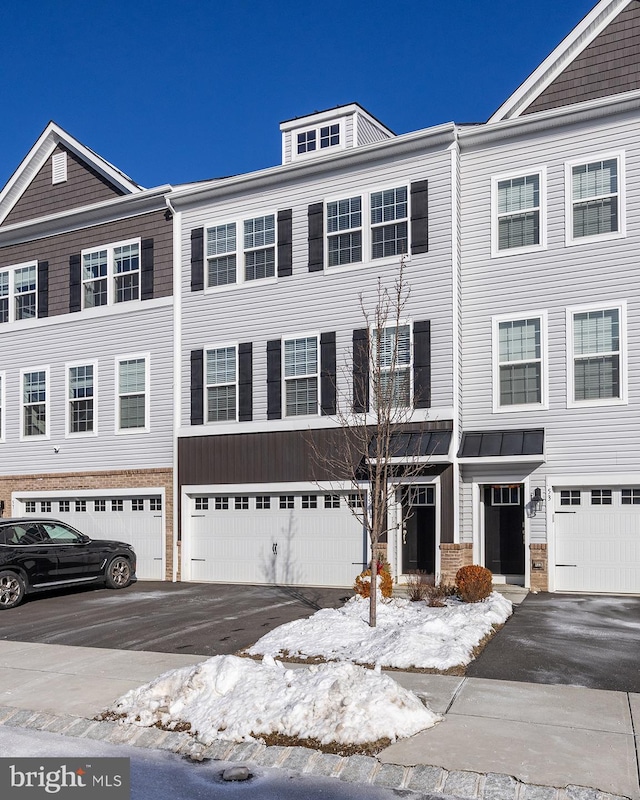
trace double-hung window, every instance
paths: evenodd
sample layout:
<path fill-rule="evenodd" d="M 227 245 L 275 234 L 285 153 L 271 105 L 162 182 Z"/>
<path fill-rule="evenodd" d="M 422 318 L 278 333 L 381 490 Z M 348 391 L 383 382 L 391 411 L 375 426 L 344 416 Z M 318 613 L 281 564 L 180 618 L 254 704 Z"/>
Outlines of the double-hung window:
<path fill-rule="evenodd" d="M 567 244 L 574 244 L 586 240 L 614 238 L 625 234 L 623 154 L 617 154 L 586 162 L 570 162 L 566 167 L 567 221 Z"/>
<path fill-rule="evenodd" d="M 82 252 L 82 298 L 83 308 L 91 308 L 140 299 L 140 240 L 133 240 Z"/>
<path fill-rule="evenodd" d="M 626 401 L 625 305 L 621 304 L 615 307 L 603 308 L 568 309 L 569 349 L 568 373 L 570 378 L 569 405 L 594 404 L 608 404 Z"/>
<path fill-rule="evenodd" d="M 0 323 L 10 322 L 37 317 L 37 262 L 20 265 L 0 270 Z"/>
<path fill-rule="evenodd" d="M 235 345 L 206 350 L 206 398 L 207 422 L 236 421 L 237 417 L 237 349 Z"/>
<path fill-rule="evenodd" d="M 41 437 L 46 437 L 48 433 L 49 373 L 47 367 L 34 370 L 21 370 L 22 396 L 22 438 Z"/>
<path fill-rule="evenodd" d="M 545 188 L 545 171 L 541 170 L 530 174 L 499 177 L 492 179 L 492 255 L 499 255 L 515 251 L 528 251 L 545 245 L 543 203 Z"/>
<path fill-rule="evenodd" d="M 543 362 L 545 341 L 546 317 L 541 315 L 514 319 L 494 318 L 494 410 L 514 410 L 523 406 L 541 406 L 546 400 L 545 395 Z"/>
<path fill-rule="evenodd" d="M 248 219 L 228 222 L 210 227 L 206 229 L 207 287 L 218 287 L 275 277 L 276 273 L 276 246 L 277 242 L 275 213 Z"/>
<path fill-rule="evenodd" d="M 362 199 L 359 195 L 327 203 L 328 266 L 337 266 L 361 262 L 363 258 L 362 241 Z"/>
<path fill-rule="evenodd" d="M 117 432 L 135 432 L 148 431 L 149 427 L 149 355 L 135 355 L 117 359 L 116 364 L 117 406 Z"/>
<path fill-rule="evenodd" d="M 283 354 L 285 410 L 285 417 L 315 415 L 319 413 L 319 378 L 318 335 L 283 340 Z"/>
<path fill-rule="evenodd" d="M 93 434 L 98 432 L 95 419 L 95 393 L 97 374 L 97 369 L 95 363 L 73 365 L 67 366 L 67 435 Z"/>
<path fill-rule="evenodd" d="M 371 226 L 371 259 L 397 256 L 408 253 L 408 197 L 407 186 L 372 193 L 370 200 Z"/>
<path fill-rule="evenodd" d="M 405 324 L 398 326 L 386 326 L 372 332 L 372 340 L 375 344 L 374 353 L 374 366 L 372 370 L 372 393 L 374 404 L 380 406 L 411 407 L 411 383 L 412 367 L 411 325 Z"/>

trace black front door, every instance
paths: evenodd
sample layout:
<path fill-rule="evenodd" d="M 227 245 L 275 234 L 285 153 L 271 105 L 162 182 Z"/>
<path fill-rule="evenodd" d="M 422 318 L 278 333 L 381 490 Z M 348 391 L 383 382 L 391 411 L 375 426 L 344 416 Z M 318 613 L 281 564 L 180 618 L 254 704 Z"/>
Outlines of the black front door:
<path fill-rule="evenodd" d="M 420 572 L 435 574 L 436 532 L 436 525 L 435 506 L 405 506 L 403 510 L 404 518 L 404 524 L 402 540 L 402 572 L 406 574 Z"/>
<path fill-rule="evenodd" d="M 522 485 L 514 485 L 484 486 L 485 565 L 493 574 L 508 575 L 524 575 L 524 510 Z"/>

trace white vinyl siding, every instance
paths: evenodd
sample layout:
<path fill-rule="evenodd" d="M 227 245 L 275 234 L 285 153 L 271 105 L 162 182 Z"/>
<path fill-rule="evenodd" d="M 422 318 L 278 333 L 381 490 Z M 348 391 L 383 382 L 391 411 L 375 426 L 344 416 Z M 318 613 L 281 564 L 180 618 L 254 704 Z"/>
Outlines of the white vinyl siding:
<path fill-rule="evenodd" d="M 568 372 L 569 380 L 568 393 L 569 405 L 588 405 L 626 402 L 626 317 L 624 304 L 616 307 L 604 308 L 589 307 L 582 309 L 567 309 L 568 347 Z"/>
<path fill-rule="evenodd" d="M 276 215 L 272 213 L 254 217 L 225 222 L 206 227 L 206 288 L 213 289 L 267 279 L 276 279 L 276 248 L 277 244 Z"/>
<path fill-rule="evenodd" d="M 0 443 L 5 442 L 6 408 L 6 375 L 4 372 L 0 372 Z"/>
<path fill-rule="evenodd" d="M 149 355 L 133 355 L 118 358 L 116 363 L 118 392 L 117 397 L 117 433 L 134 433 L 145 432 L 149 430 Z"/>
<path fill-rule="evenodd" d="M 624 167 L 624 153 L 607 155 L 594 160 L 566 163 L 567 218 L 567 244 L 577 244 L 581 242 L 615 238 L 625 235 L 626 227 L 624 197 L 625 180 Z"/>
<path fill-rule="evenodd" d="M 492 225 L 491 236 L 493 256 L 503 255 L 516 252 L 529 252 L 546 246 L 546 221 L 545 216 L 546 170 L 540 169 L 527 174 L 492 177 L 491 189 L 492 195 Z"/>
<path fill-rule="evenodd" d="M 97 411 L 97 362 L 92 363 L 72 364 L 66 366 L 66 396 L 67 400 L 66 421 L 66 436 L 72 436 L 96 435 L 98 431 L 96 409 Z"/>
<path fill-rule="evenodd" d="M 237 348 L 234 344 L 218 348 L 206 350 L 206 393 L 205 397 L 206 417 L 206 422 L 236 421 L 237 417 Z"/>
<path fill-rule="evenodd" d="M 494 411 L 509 411 L 540 408 L 547 405 L 546 379 L 546 314 L 541 313 L 517 319 L 499 317 L 493 318 Z"/>
<path fill-rule="evenodd" d="M 49 401 L 49 366 L 21 371 L 22 407 L 21 439 L 27 439 L 48 437 Z"/>
<path fill-rule="evenodd" d="M 380 330 L 372 332 L 372 339 L 376 345 L 373 362 L 372 377 L 372 394 L 375 405 L 379 399 L 382 407 L 410 407 L 412 394 L 412 348 L 411 325 L 406 324 L 399 326 L 386 326 Z M 379 374 L 379 386 L 376 386 L 376 378 Z"/>
<path fill-rule="evenodd" d="M 34 318 L 37 316 L 37 263 L 33 262 L 2 269 L 0 269 L 0 323 L 5 323 Z"/>
<path fill-rule="evenodd" d="M 318 335 L 283 340 L 284 415 L 288 417 L 317 415 L 319 411 L 319 344 Z"/>
<path fill-rule="evenodd" d="M 132 240 L 103 246 L 82 252 L 82 306 L 86 309 L 140 299 L 140 240 Z"/>

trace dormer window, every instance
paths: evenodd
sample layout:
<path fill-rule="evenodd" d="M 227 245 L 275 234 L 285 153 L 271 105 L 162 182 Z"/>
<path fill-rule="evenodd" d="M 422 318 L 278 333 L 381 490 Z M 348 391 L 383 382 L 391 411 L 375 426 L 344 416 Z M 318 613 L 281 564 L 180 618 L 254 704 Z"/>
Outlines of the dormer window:
<path fill-rule="evenodd" d="M 312 130 L 299 133 L 297 138 L 298 144 L 297 150 L 298 154 L 302 154 L 316 150 L 316 130 Z"/>
<path fill-rule="evenodd" d="M 339 146 L 343 144 L 342 139 L 341 124 L 338 122 L 332 124 L 322 125 L 297 132 L 295 140 L 297 144 L 296 149 L 296 156 L 301 156 L 330 148 Z"/>

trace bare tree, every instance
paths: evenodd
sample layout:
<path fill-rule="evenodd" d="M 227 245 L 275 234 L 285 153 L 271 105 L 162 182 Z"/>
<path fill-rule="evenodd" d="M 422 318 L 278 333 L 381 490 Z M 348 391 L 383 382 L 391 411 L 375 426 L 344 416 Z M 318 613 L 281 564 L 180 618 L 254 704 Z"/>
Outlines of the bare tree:
<path fill-rule="evenodd" d="M 346 477 L 354 489 L 348 507 L 362 524 L 369 538 L 371 582 L 369 624 L 375 628 L 377 615 L 377 569 L 383 540 L 387 531 L 388 510 L 397 489 L 397 478 L 416 476 L 424 467 L 423 460 L 398 450 L 397 434 L 412 420 L 411 373 L 411 337 L 409 325 L 403 319 L 411 291 L 405 277 L 405 265 L 402 257 L 396 276 L 387 283 L 378 277 L 376 290 L 370 306 L 362 293 L 359 299 L 360 307 L 366 326 L 366 333 L 359 342 L 354 340 L 354 362 L 343 365 L 343 375 L 353 376 L 353 395 L 344 389 L 351 381 L 337 381 L 337 408 L 335 416 L 340 427 L 330 452 L 318 446 L 315 439 L 309 439 L 314 459 L 323 472 Z M 419 456 L 421 431 L 414 434 L 412 453 Z"/>

